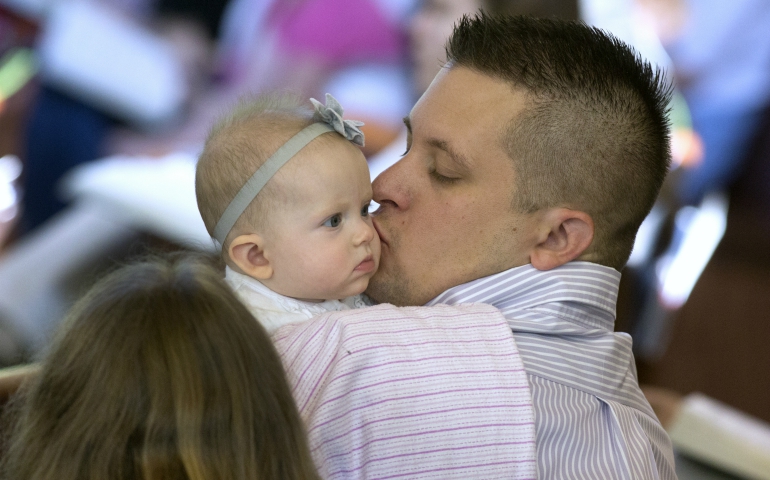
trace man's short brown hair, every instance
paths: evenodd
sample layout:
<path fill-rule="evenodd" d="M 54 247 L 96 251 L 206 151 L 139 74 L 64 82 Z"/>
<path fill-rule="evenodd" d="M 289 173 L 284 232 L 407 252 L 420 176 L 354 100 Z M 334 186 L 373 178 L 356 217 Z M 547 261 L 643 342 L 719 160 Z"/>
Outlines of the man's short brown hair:
<path fill-rule="evenodd" d="M 514 162 L 517 179 L 514 208 L 529 213 L 550 207 L 565 207 L 589 213 L 595 224 L 594 241 L 589 248 L 599 263 L 619 269 L 624 266 L 631 251 L 637 230 L 654 203 L 670 163 L 668 106 L 672 90 L 662 72 L 645 61 L 628 46 L 609 34 L 581 23 L 519 16 L 494 17 L 482 12 L 474 16 L 465 15 L 456 26 L 446 46 L 449 67 L 462 66 L 505 81 L 528 94 L 530 105 L 522 114 L 511 120 L 501 142 Z"/>

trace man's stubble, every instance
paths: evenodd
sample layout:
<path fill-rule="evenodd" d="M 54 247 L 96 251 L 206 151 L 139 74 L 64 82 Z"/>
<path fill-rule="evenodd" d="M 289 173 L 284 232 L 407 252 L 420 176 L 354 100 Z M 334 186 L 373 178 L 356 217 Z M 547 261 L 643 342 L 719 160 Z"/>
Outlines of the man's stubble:
<path fill-rule="evenodd" d="M 373 300 L 377 303 L 389 303 L 398 306 L 411 306 L 422 305 L 422 303 L 416 303 L 416 299 L 412 298 L 415 290 L 415 282 L 407 277 L 402 271 L 393 257 L 391 252 L 398 250 L 400 242 L 398 236 L 393 236 L 389 238 L 389 244 L 382 246 L 382 254 L 387 254 L 389 259 L 386 267 L 381 257 L 379 269 L 371 279 L 365 293 Z M 387 253 L 383 250 L 387 249 Z"/>

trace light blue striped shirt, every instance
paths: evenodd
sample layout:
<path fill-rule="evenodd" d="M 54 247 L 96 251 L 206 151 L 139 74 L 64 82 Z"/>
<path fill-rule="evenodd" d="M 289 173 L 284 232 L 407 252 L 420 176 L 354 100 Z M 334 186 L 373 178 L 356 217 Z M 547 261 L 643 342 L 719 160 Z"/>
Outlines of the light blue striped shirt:
<path fill-rule="evenodd" d="M 449 289 L 427 304 L 487 303 L 500 309 L 512 328 L 531 385 L 536 421 L 538 467 L 539 479 L 662 479 L 676 479 L 671 441 L 639 388 L 629 334 L 613 332 L 620 273 L 614 269 L 587 262 L 572 262 L 552 270 L 540 271 L 528 264 Z"/>

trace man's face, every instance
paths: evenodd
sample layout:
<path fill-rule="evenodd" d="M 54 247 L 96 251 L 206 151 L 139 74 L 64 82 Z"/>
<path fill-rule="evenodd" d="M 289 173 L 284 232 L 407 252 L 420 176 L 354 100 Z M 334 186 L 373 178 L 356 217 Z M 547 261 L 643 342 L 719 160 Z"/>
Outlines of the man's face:
<path fill-rule="evenodd" d="M 422 305 L 448 288 L 529 262 L 529 251 L 535 242 L 536 216 L 517 213 L 512 208 L 515 175 L 513 161 L 503 149 L 503 134 L 511 120 L 526 107 L 526 96 L 504 82 L 463 67 L 454 67 L 441 71 L 411 112 L 407 122 L 410 132 L 408 151 L 402 159 L 379 176 L 373 183 L 374 200 L 381 205 L 374 222 L 382 241 L 380 269 L 370 282 L 367 292 L 374 300 L 401 305 Z"/>

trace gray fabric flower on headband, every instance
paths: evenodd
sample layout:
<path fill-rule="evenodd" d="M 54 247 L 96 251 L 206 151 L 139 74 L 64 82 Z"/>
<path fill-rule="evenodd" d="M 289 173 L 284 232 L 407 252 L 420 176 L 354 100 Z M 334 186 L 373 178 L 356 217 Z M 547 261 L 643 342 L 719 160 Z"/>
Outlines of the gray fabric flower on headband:
<path fill-rule="evenodd" d="M 326 101 L 326 105 L 322 104 L 314 98 L 309 99 L 315 108 L 314 116 L 314 120 L 327 123 L 337 132 L 353 143 L 363 147 L 365 142 L 364 133 L 357 127 L 364 126 L 363 122 L 355 120 L 344 120 L 342 116 L 344 111 L 339 102 L 327 92 L 325 96 Z"/>

